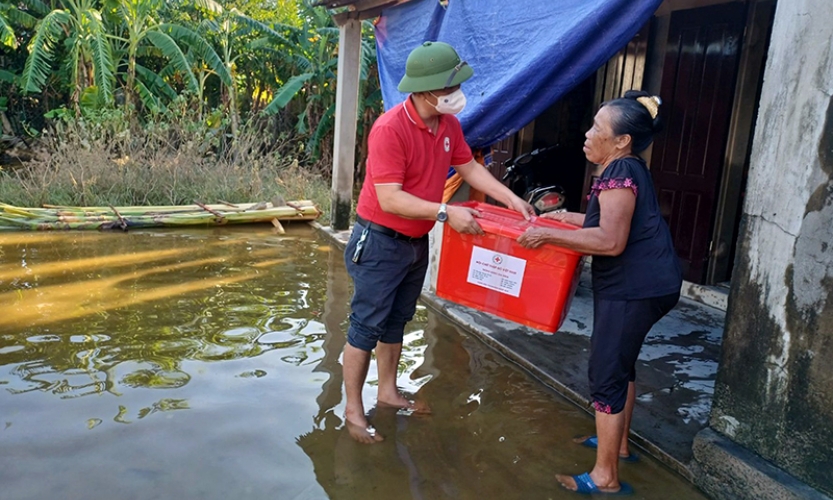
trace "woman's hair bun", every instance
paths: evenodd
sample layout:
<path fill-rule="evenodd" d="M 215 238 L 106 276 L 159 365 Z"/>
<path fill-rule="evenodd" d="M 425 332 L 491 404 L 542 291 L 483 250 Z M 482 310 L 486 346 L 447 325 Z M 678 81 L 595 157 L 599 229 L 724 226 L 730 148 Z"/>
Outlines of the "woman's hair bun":
<path fill-rule="evenodd" d="M 659 96 L 653 95 L 647 92 L 639 90 L 630 90 L 625 93 L 624 98 L 635 100 L 647 110 L 651 116 L 654 134 L 661 129 L 660 108 L 662 104 L 662 100 Z"/>
<path fill-rule="evenodd" d="M 647 148 L 653 140 L 653 135 L 660 131 L 662 126 L 660 108 L 662 102 L 659 97 L 640 90 L 630 90 L 625 93 L 623 97 L 602 103 L 602 107 L 609 106 L 617 111 L 612 118 L 613 132 L 618 135 L 630 135 L 633 140 L 632 151 L 637 154 Z"/>

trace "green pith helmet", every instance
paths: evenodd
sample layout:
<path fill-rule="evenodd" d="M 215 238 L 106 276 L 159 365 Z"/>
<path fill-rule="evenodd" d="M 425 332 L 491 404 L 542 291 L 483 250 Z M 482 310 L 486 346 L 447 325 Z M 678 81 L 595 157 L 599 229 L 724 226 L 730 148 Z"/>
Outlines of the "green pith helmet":
<path fill-rule="evenodd" d="M 408 93 L 432 91 L 456 86 L 469 79 L 473 74 L 473 70 L 466 62 L 461 60 L 454 48 L 443 42 L 433 42 L 429 41 L 414 49 L 407 58 L 405 75 L 397 86 L 399 91 Z"/>

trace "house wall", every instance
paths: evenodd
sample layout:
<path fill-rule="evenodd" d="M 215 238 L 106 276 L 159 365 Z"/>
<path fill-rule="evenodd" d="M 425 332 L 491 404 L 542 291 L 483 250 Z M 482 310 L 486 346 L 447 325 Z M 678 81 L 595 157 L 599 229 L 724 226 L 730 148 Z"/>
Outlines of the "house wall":
<path fill-rule="evenodd" d="M 753 147 L 737 257 L 730 295 L 727 324 L 711 419 L 712 428 L 823 492 L 833 493 L 833 375 L 833 181 L 833 23 L 833 3 L 828 0 L 788 0 L 777 4 Z"/>

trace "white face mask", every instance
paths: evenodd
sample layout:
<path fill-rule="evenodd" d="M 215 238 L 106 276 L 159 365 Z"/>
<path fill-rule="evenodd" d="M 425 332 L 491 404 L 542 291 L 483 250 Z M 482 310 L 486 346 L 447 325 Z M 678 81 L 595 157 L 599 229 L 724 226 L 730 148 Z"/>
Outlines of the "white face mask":
<path fill-rule="evenodd" d="M 437 111 L 442 114 L 448 114 L 455 115 L 461 112 L 464 108 L 466 104 L 466 98 L 461 89 L 459 89 L 445 96 L 438 96 L 429 91 L 429 93 L 437 99 L 437 104 L 434 106 Z"/>

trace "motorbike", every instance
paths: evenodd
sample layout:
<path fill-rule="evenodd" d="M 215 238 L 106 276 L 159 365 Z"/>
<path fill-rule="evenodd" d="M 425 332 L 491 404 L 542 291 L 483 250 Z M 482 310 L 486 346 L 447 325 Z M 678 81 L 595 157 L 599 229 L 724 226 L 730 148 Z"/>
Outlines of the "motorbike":
<path fill-rule="evenodd" d="M 536 149 L 505 162 L 506 171 L 502 179 L 514 193 L 530 204 L 535 210 L 537 215 L 557 211 L 566 211 L 564 207 L 567 202 L 566 192 L 559 184 L 543 183 L 540 179 L 541 168 L 548 168 L 544 165 L 550 162 L 553 152 L 558 149 L 560 145 L 555 145 Z"/>

